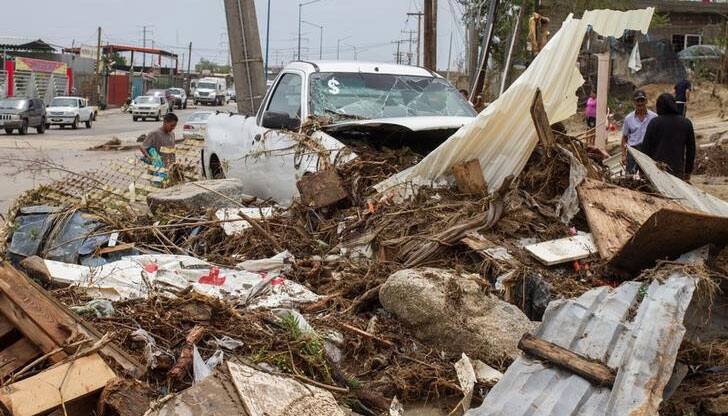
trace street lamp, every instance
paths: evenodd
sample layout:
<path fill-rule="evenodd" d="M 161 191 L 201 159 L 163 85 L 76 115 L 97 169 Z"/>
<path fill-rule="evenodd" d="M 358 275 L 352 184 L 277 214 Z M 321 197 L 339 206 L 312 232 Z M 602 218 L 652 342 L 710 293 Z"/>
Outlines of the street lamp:
<path fill-rule="evenodd" d="M 340 47 L 341 41 L 351 38 L 354 35 L 350 35 L 343 38 L 337 39 L 337 60 L 341 59 L 340 58 Z"/>
<path fill-rule="evenodd" d="M 357 47 L 353 45 L 349 44 L 344 44 L 344 46 L 347 46 L 353 48 L 354 55 L 354 59 L 355 61 L 358 60 Z"/>
<path fill-rule="evenodd" d="M 297 52 L 298 58 L 296 59 L 300 60 L 301 58 L 301 34 L 302 12 L 302 8 L 303 6 L 315 3 L 320 1 L 322 0 L 309 0 L 311 1 L 304 2 L 300 2 L 299 5 L 298 31 L 298 45 Z"/>
<path fill-rule="evenodd" d="M 315 27 L 319 28 L 320 32 L 320 50 L 319 59 L 322 60 L 323 40 L 323 31 L 324 27 L 323 25 L 319 25 L 309 22 L 305 20 L 301 20 L 301 22 Z"/>

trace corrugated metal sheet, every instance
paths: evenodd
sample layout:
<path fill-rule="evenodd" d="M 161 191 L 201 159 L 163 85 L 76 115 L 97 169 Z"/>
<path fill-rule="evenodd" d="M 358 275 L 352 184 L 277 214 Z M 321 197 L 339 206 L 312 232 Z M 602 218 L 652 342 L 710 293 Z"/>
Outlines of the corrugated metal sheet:
<path fill-rule="evenodd" d="M 535 335 L 575 352 L 600 361 L 617 370 L 616 382 L 612 388 L 596 387 L 584 379 L 565 370 L 545 365 L 540 361 L 523 355 L 509 367 L 501 381 L 490 391 L 481 407 L 468 411 L 467 416 L 600 415 L 620 416 L 656 415 L 664 387 L 670 378 L 677 353 L 685 331 L 682 321 L 695 289 L 695 280 L 677 271 L 662 282 L 654 281 L 644 291 L 640 282 L 626 282 L 614 290 L 604 287 L 594 289 L 577 298 L 552 302 L 544 315 L 543 322 Z"/>
<path fill-rule="evenodd" d="M 32 50 L 53 51 L 56 49 L 47 43 L 39 39 L 35 39 L 16 37 L 0 36 L 0 48 L 6 48 L 12 50 Z"/>
<path fill-rule="evenodd" d="M 576 64 L 579 51 L 588 26 L 592 26 L 596 31 L 603 30 L 607 35 L 616 34 L 621 35 L 626 28 L 646 32 L 653 12 L 653 8 L 624 12 L 605 10 L 585 12 L 583 19 L 567 18 L 561 27 L 520 77 L 509 87 L 507 91 L 491 104 L 470 123 L 464 126 L 418 164 L 376 185 L 377 191 L 382 192 L 395 186 L 409 182 L 422 185 L 427 185 L 449 174 L 452 165 L 475 158 L 479 159 L 487 183 L 491 192 L 500 187 L 504 179 L 510 175 L 518 175 L 524 167 L 537 143 L 535 127 L 529 115 L 531 102 L 536 90 L 540 89 L 547 114 L 552 123 L 566 119 L 577 111 L 576 91 L 584 82 Z"/>
<path fill-rule="evenodd" d="M 666 197 L 674 199 L 679 203 L 689 209 L 693 209 L 718 216 L 728 217 L 728 202 L 707 193 L 684 181 L 658 168 L 654 161 L 648 156 L 633 148 L 629 148 L 630 152 L 650 181 L 660 193 Z"/>

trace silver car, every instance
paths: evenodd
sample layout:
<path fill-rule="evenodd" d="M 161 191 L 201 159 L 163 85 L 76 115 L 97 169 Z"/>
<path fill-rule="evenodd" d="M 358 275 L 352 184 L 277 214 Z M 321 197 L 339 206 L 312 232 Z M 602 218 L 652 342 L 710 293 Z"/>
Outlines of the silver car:
<path fill-rule="evenodd" d="M 207 122 L 209 118 L 215 112 L 209 111 L 199 111 L 191 114 L 184 124 L 183 129 L 183 139 L 204 139 L 206 132 Z"/>
<path fill-rule="evenodd" d="M 185 90 L 181 88 L 169 88 L 170 95 L 175 98 L 174 104 L 180 109 L 187 109 L 187 96 Z"/>

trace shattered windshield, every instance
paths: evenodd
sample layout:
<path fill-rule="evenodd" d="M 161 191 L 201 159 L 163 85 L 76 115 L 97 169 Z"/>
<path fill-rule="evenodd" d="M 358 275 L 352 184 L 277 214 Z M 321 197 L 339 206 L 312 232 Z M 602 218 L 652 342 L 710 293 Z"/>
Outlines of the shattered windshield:
<path fill-rule="evenodd" d="M 26 108 L 28 101 L 21 99 L 7 99 L 3 100 L 0 100 L 0 109 L 14 109 L 21 110 Z"/>
<path fill-rule="evenodd" d="M 77 99 L 69 98 L 55 98 L 50 102 L 50 107 L 78 107 L 78 101 Z"/>
<path fill-rule="evenodd" d="M 316 116 L 331 116 L 338 120 L 347 119 L 368 119 L 425 116 L 458 116 L 471 117 L 475 116 L 475 111 L 463 98 L 461 94 L 443 79 L 430 77 L 363 73 L 312 73 L 310 77 L 310 113 Z"/>

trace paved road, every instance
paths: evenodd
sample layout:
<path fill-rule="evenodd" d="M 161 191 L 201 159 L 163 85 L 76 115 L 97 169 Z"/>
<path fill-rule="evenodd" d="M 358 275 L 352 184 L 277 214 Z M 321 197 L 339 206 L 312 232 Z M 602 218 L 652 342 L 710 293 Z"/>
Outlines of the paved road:
<path fill-rule="evenodd" d="M 62 176 L 63 172 L 56 170 L 39 169 L 39 164 L 31 161 L 42 159 L 63 165 L 67 169 L 78 172 L 98 168 L 113 160 L 123 160 L 133 156 L 134 151 L 87 151 L 89 147 L 104 143 L 115 137 L 126 143 L 135 143 L 138 136 L 158 128 L 162 123 L 150 120 L 134 122 L 130 113 L 122 113 L 118 108 L 101 112 L 90 130 L 83 127 L 76 129 L 53 127 L 42 134 L 37 134 L 32 128 L 26 136 L 21 136 L 16 133 L 11 135 L 0 133 L 0 215 L 4 214 L 18 195 L 23 191 L 37 185 Z M 176 133 L 181 136 L 183 122 L 194 112 L 206 110 L 235 111 L 235 103 L 219 107 L 191 106 L 184 110 L 174 110 L 180 119 Z"/>

